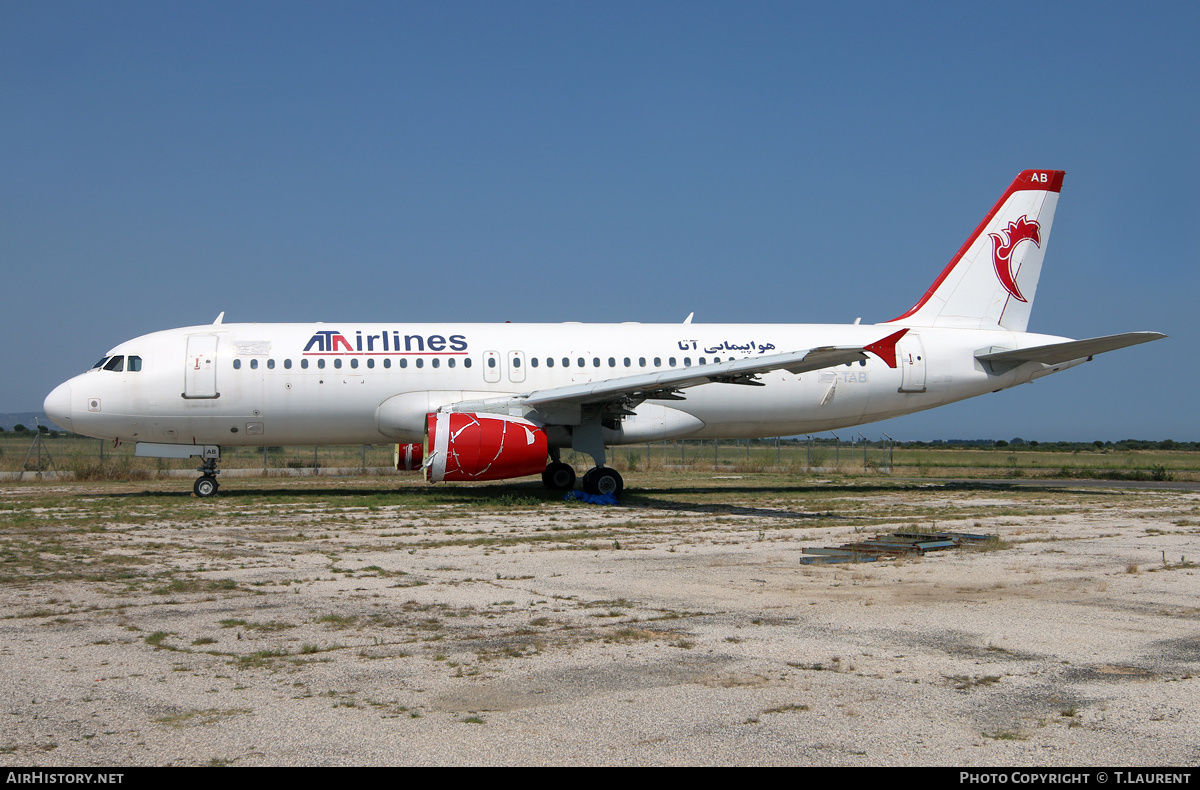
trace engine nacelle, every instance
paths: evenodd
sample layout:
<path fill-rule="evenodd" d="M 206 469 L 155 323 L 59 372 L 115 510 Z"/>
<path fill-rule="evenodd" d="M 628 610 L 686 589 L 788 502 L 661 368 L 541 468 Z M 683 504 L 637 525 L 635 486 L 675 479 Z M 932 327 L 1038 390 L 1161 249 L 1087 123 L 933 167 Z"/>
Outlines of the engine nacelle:
<path fill-rule="evenodd" d="M 426 414 L 425 452 L 429 461 L 425 468 L 425 477 L 430 482 L 505 479 L 543 473 L 547 463 L 548 447 L 547 437 L 541 429 L 525 419 L 505 415 L 437 412 Z"/>
<path fill-rule="evenodd" d="M 423 456 L 423 444 L 411 443 L 409 444 L 397 444 L 395 455 L 395 466 L 398 471 L 415 471 L 421 468 Z"/>

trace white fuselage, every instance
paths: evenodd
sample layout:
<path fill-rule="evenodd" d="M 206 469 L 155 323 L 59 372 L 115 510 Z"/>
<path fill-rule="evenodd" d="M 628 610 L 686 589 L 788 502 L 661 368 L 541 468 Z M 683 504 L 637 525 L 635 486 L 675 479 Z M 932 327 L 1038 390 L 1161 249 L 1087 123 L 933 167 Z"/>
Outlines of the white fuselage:
<path fill-rule="evenodd" d="M 646 373 L 826 346 L 862 346 L 906 325 L 902 321 L 884 325 L 560 324 L 346 324 L 215 324 L 155 332 L 118 345 L 105 356 L 139 357 L 140 370 L 93 369 L 66 382 L 46 399 L 51 418 L 77 433 L 129 442 L 238 446 L 353 443 L 421 442 L 427 413 L 446 405 Z M 1064 338 L 1000 330 L 949 329 L 914 326 L 899 342 L 895 369 L 877 358 L 796 375 L 777 369 L 761 376 L 762 387 L 717 382 L 687 389 L 682 400 L 649 400 L 635 407 L 636 414 L 604 426 L 606 445 L 676 438 L 747 438 L 811 433 L 886 419 L 1005 388 L 1081 363 L 1082 359 L 1051 366 L 1028 362 L 998 375 L 974 357 L 986 349 L 1009 350 L 1061 342 Z M 571 443 L 550 424 L 547 431 L 553 447 Z"/>

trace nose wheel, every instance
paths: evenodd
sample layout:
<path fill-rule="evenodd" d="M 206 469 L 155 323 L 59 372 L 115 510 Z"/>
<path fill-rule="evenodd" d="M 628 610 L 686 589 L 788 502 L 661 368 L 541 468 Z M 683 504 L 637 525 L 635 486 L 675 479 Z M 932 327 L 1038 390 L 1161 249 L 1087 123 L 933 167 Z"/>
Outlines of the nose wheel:
<path fill-rule="evenodd" d="M 202 498 L 211 497 L 215 495 L 219 488 L 216 478 L 206 473 L 195 481 L 193 489 L 196 496 Z"/>

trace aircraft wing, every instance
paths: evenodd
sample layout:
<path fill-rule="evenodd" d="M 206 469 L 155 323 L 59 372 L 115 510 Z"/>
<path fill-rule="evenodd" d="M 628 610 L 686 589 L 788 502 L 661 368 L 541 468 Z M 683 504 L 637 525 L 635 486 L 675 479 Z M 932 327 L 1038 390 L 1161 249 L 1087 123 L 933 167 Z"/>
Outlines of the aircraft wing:
<path fill-rule="evenodd" d="M 1166 335 L 1156 332 L 1135 332 L 1121 334 L 992 353 L 976 354 L 976 360 L 1002 366 L 1014 366 L 1027 362 L 1037 362 L 1048 365 L 1052 365 L 1092 356 L 1101 353 L 1164 338 Z"/>
<path fill-rule="evenodd" d="M 868 351 L 878 356 L 890 367 L 896 367 L 896 342 L 909 330 L 904 329 L 866 346 L 830 346 L 801 351 L 755 357 L 708 365 L 701 365 L 535 391 L 513 399 L 530 406 L 542 406 L 556 404 L 594 405 L 629 398 L 652 399 L 679 399 L 676 391 L 713 382 L 761 386 L 754 376 L 776 370 L 785 370 L 797 374 L 866 359 Z"/>

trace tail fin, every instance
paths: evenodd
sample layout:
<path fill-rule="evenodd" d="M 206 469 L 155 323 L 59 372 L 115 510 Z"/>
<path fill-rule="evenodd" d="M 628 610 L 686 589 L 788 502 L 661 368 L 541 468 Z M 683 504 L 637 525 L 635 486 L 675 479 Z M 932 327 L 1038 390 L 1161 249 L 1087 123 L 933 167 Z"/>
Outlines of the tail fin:
<path fill-rule="evenodd" d="M 892 321 L 914 326 L 1002 329 L 1022 332 L 1026 330 L 1055 210 L 1065 171 L 1026 170 L 1019 175 L 951 260 L 922 298 L 912 309 Z"/>

